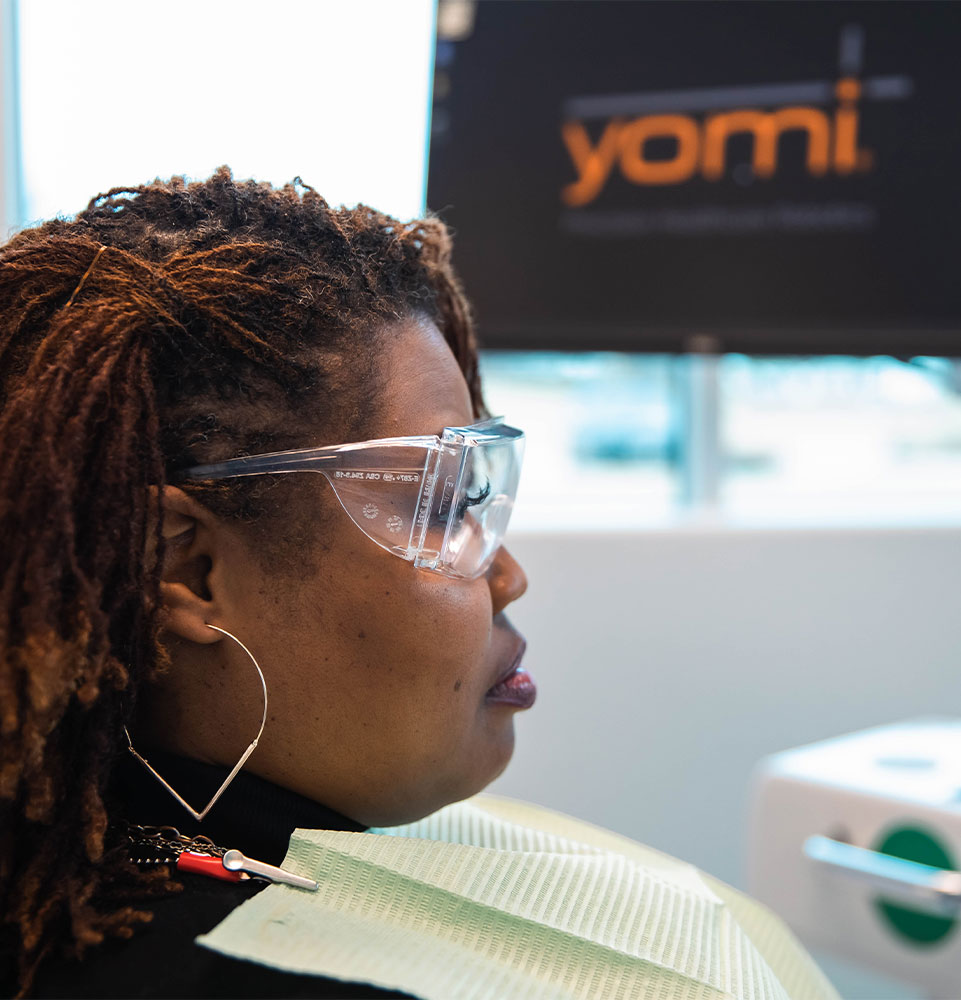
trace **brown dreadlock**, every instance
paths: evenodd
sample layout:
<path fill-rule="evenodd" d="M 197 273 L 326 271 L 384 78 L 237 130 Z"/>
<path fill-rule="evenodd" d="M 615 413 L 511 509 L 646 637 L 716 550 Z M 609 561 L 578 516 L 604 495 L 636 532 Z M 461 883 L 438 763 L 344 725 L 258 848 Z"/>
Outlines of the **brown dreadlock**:
<path fill-rule="evenodd" d="M 441 328 L 466 377 L 479 413 L 481 408 L 471 316 L 450 265 L 449 235 L 437 220 L 404 224 L 365 207 L 335 210 L 299 180 L 278 190 L 255 182 L 235 182 L 223 167 L 206 182 L 188 184 L 181 178 L 106 192 L 72 220 L 56 220 L 20 233 L 0 249 L 0 807 L 0 984 L 25 994 L 43 957 L 55 949 L 78 955 L 108 935 L 128 936 L 148 915 L 125 902 L 150 890 L 149 881 L 124 862 L 108 831 L 108 788 L 113 766 L 124 745 L 122 725 L 135 709 L 137 692 L 164 663 L 158 640 L 159 572 L 163 556 L 157 490 L 177 468 L 248 453 L 305 445 L 305 428 L 328 427 L 331 442 L 364 432 L 358 385 L 376 375 L 376 341 L 404 318 L 426 314 Z M 275 511 L 272 476 L 186 486 L 218 515 L 243 518 L 257 532 Z"/>

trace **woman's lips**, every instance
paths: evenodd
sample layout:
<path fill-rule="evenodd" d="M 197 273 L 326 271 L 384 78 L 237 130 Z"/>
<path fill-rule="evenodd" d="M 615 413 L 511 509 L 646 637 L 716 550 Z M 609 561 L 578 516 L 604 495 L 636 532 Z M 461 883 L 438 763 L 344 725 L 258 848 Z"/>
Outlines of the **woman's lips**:
<path fill-rule="evenodd" d="M 536 685 L 528 673 L 523 668 L 519 667 L 505 680 L 500 682 L 488 691 L 486 698 L 486 702 L 510 705 L 523 709 L 528 709 L 535 703 L 537 691 Z"/>
<path fill-rule="evenodd" d="M 537 691 L 534 681 L 521 664 L 525 648 L 522 644 L 511 666 L 505 673 L 488 691 L 486 695 L 486 702 L 508 705 L 523 709 L 529 709 L 535 702 Z"/>

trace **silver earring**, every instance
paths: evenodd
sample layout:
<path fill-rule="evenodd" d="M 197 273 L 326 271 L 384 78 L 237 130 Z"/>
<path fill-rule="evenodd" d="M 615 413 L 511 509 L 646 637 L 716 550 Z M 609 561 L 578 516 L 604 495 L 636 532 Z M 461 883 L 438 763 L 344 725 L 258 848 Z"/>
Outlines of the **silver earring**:
<path fill-rule="evenodd" d="M 145 767 L 198 822 L 204 819 L 234 779 L 257 746 L 265 727 L 267 715 L 267 691 L 264 675 L 256 659 L 247 647 L 235 636 L 226 630 L 217 626 L 208 624 L 207 626 L 223 634 L 237 643 L 250 659 L 258 674 L 263 691 L 264 704 L 262 721 L 257 735 L 244 752 L 222 784 L 201 812 L 194 809 L 159 773 L 151 764 L 134 749 L 128 729 L 124 726 L 130 753 Z"/>

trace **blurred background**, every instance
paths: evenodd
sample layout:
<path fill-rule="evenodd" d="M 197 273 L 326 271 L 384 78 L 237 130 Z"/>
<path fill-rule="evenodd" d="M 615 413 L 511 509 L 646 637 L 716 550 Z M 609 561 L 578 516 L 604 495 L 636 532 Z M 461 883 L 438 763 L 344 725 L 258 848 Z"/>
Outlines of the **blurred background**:
<path fill-rule="evenodd" d="M 532 2 L 445 0 L 165 0 L 0 0 L 3 231 L 82 208 L 98 191 L 177 173 L 200 179 L 225 162 L 239 176 L 283 183 L 298 175 L 334 203 L 365 202 L 405 218 L 433 209 L 456 229 L 456 260 L 477 307 L 488 405 L 528 432 L 528 454 L 511 537 L 532 584 L 513 617 L 530 642 L 527 664 L 541 688 L 537 710 L 519 720 L 516 760 L 493 789 L 560 809 L 649 843 L 743 887 L 751 772 L 763 755 L 863 727 L 923 714 L 957 715 L 961 697 L 961 365 L 961 288 L 957 266 L 961 11 L 956 4 Z M 912 988 L 819 954 L 845 997 L 913 997 Z"/>

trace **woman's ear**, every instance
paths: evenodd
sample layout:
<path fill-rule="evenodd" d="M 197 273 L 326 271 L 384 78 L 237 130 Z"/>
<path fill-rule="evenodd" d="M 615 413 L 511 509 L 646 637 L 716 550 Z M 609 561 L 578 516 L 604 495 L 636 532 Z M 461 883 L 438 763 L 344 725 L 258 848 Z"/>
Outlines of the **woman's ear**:
<path fill-rule="evenodd" d="M 162 527 L 165 549 L 160 588 L 164 626 L 170 633 L 192 642 L 205 644 L 220 641 L 221 635 L 206 625 L 216 616 L 215 602 L 208 586 L 210 573 L 215 555 L 210 512 L 177 487 L 165 486 L 161 496 L 163 510 Z"/>

